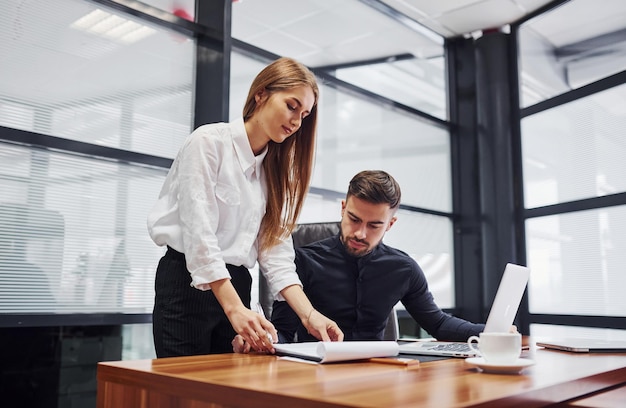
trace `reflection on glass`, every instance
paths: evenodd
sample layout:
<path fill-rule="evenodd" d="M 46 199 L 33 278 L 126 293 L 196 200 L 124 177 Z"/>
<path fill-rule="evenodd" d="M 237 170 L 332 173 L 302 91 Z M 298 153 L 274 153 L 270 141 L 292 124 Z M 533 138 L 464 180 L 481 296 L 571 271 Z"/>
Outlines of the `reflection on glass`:
<path fill-rule="evenodd" d="M 521 122 L 522 139 L 525 207 L 529 208 L 606 195 L 626 191 L 626 146 L 623 141 L 623 130 L 626 126 L 626 84 L 525 118 Z"/>
<path fill-rule="evenodd" d="M 440 56 L 427 59 L 412 58 L 407 60 L 393 61 L 338 69 L 332 73 L 338 78 L 372 92 L 442 119 L 447 119 L 446 91 L 444 57 Z"/>
<path fill-rule="evenodd" d="M 626 316 L 626 298 L 623 293 L 626 283 L 626 276 L 623 272 L 623 266 L 626 262 L 626 236 L 623 232 L 626 227 L 626 205 L 529 219 L 526 221 L 527 257 L 531 273 L 529 284 L 529 307 L 531 313 L 618 316 Z"/>
<path fill-rule="evenodd" d="M 154 345 L 152 330 L 152 324 L 128 324 L 122 326 L 122 340 L 123 344 L 122 355 L 122 360 L 155 359 L 156 355 Z"/>
<path fill-rule="evenodd" d="M 326 195 L 320 192 L 309 191 L 306 198 L 305 204 L 299 218 L 298 223 L 335 222 L 339 222 L 341 218 L 341 200 L 345 198 L 345 192 L 347 192 L 348 185 L 347 183 L 343 193 L 339 193 L 338 195 L 332 194 L 332 196 Z"/>
<path fill-rule="evenodd" d="M 64 313 L 91 312 L 150 313 L 153 305 L 153 287 L 156 265 L 163 251 L 149 240 L 145 225 L 146 215 L 154 200 L 145 199 L 158 195 L 166 170 L 145 168 L 11 145 L 0 144 L 0 217 L 0 312 L 22 313 L 27 312 Z"/>
<path fill-rule="evenodd" d="M 624 31 L 626 27 L 626 3 L 615 1 L 609 2 L 609 7 L 598 7 L 598 2 L 594 0 L 572 0 L 523 24 L 519 31 L 519 52 L 521 95 L 521 106 L 526 107 L 622 71 L 626 65 L 626 49 Z"/>
<path fill-rule="evenodd" d="M 158 8 L 164 11 L 175 15 L 179 17 L 190 21 L 194 21 L 195 15 L 195 0 L 142 0 L 142 3 Z"/>
<path fill-rule="evenodd" d="M 47 2 L 30 2 L 6 0 L 0 15 L 0 53 L 5 57 L 0 65 L 0 125 L 83 142 L 171 158 L 190 131 L 192 111 L 195 45 L 192 39 L 181 34 L 95 3 L 78 0 L 59 0 Z"/>
<path fill-rule="evenodd" d="M 233 120 L 242 117 L 245 101 L 251 84 L 256 76 L 270 61 L 262 61 L 245 56 L 233 50 L 231 54 L 230 89 L 229 90 L 229 120 Z"/>
<path fill-rule="evenodd" d="M 396 178 L 402 188 L 402 204 L 447 212 L 451 211 L 451 188 L 449 135 L 447 130 L 430 125 L 413 116 L 379 105 L 329 87 L 322 87 L 322 95 L 320 103 L 320 121 L 315 171 L 312 186 L 341 192 L 345 192 L 349 181 L 355 174 L 364 169 L 378 169 L 387 171 Z"/>

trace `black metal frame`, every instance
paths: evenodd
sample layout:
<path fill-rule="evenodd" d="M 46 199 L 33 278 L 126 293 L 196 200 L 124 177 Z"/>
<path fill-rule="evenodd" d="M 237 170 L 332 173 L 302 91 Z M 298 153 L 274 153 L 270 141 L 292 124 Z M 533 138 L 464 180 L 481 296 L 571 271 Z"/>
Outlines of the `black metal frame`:
<path fill-rule="evenodd" d="M 165 158 L 121 149 L 98 145 L 51 136 L 38 133 L 0 126 L 0 141 L 8 142 L 21 145 L 28 145 L 50 150 L 61 151 L 83 156 L 88 156 L 96 158 L 125 163 L 151 166 L 161 168 L 169 168 L 174 160 Z"/>
<path fill-rule="evenodd" d="M 455 315 L 477 322 L 483 320 L 482 301 L 484 294 L 482 272 L 483 268 L 480 254 L 482 246 L 480 214 L 480 203 L 477 195 L 479 180 L 477 169 L 476 112 L 477 108 L 476 97 L 476 67 L 472 40 L 460 37 L 446 41 L 446 50 L 449 117 L 452 124 L 450 135 L 451 141 L 451 163 L 453 214 L 453 232 L 455 283 Z"/>
<path fill-rule="evenodd" d="M 543 111 L 595 94 L 602 91 L 607 90 L 626 83 L 626 71 L 623 71 L 597 81 L 546 100 L 540 102 L 531 106 L 521 109 L 520 114 L 520 119 L 524 118 Z"/>
<path fill-rule="evenodd" d="M 42 327 L 65 326 L 102 326 L 132 324 L 139 324 L 152 323 L 152 313 L 64 313 L 42 314 L 38 313 L 36 314 L 0 314 L 0 328 Z"/>

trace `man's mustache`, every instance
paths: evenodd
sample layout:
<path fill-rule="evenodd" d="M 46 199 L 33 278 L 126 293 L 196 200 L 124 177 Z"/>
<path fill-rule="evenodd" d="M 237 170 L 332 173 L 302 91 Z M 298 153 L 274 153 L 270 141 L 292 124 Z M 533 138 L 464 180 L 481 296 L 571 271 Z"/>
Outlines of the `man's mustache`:
<path fill-rule="evenodd" d="M 368 245 L 370 244 L 366 241 L 362 239 L 358 239 L 354 236 L 350 237 L 347 239 L 355 241 L 359 243 L 366 244 L 364 245 Z"/>

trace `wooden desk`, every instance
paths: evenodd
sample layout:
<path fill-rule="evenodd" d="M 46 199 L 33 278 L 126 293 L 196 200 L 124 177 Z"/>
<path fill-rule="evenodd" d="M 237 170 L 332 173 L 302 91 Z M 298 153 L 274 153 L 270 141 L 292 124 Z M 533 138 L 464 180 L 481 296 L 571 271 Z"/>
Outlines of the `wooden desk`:
<path fill-rule="evenodd" d="M 567 407 L 576 408 L 623 408 L 626 404 L 626 383 L 625 385 L 611 390 L 573 401 L 568 404 Z"/>
<path fill-rule="evenodd" d="M 144 407 L 149 408 L 173 407 L 186 408 L 261 407 L 447 407 L 539 407 L 573 400 L 626 383 L 626 354 L 577 354 L 539 349 L 533 349 L 522 356 L 536 360 L 536 365 L 525 369 L 521 375 L 487 374 L 470 367 L 462 358 L 421 363 L 419 368 L 411 369 L 385 364 L 358 362 L 324 365 L 315 365 L 283 360 L 274 356 L 229 354 L 147 360 L 100 363 L 98 367 L 98 408 Z"/>

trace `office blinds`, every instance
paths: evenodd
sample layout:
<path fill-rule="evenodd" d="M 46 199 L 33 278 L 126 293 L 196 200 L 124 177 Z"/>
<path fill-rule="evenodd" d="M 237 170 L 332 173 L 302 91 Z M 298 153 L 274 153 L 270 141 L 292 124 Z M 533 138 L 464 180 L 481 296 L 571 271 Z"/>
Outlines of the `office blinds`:
<path fill-rule="evenodd" d="M 95 2 L 79 0 L 55 0 L 34 2 L 5 0 L 0 13 L 0 314 L 31 313 L 151 313 L 155 268 L 163 250 L 152 243 L 146 231 L 146 215 L 155 201 L 167 170 L 114 160 L 115 150 L 108 152 L 109 160 L 98 156 L 99 148 L 90 150 L 88 145 L 102 146 L 159 157 L 173 158 L 192 127 L 195 44 L 193 39 L 154 23 Z M 39 134 L 45 142 L 38 146 L 23 144 L 13 136 L 3 138 L 12 128 Z M 91 155 L 79 155 L 66 140 L 79 141 L 80 152 L 92 151 Z"/>
<path fill-rule="evenodd" d="M 157 196 L 166 170 L 141 167 L 19 146 L 0 144 L 0 277 L 0 313 L 70 313 L 103 312 L 150 313 L 152 309 L 154 274 L 162 249 L 155 246 L 149 238 L 146 229 L 146 215 Z"/>
<path fill-rule="evenodd" d="M 618 197 L 626 192 L 626 145 L 624 141 L 624 129 L 626 125 L 626 85 L 620 85 L 526 117 L 521 121 L 524 186 L 524 205 L 529 209 L 553 206 L 562 208 L 562 213 L 526 219 L 526 244 L 528 265 L 532 271 L 528 294 L 530 312 L 540 314 L 567 314 L 609 316 L 626 316 L 626 298 L 623 293 L 626 283 L 624 268 L 626 260 L 626 236 L 623 228 L 626 224 L 626 204 Z M 605 198 L 604 204 L 587 210 L 565 211 L 570 204 L 582 201 L 602 203 L 600 196 Z M 613 205 L 607 207 L 608 200 L 613 200 Z"/>

